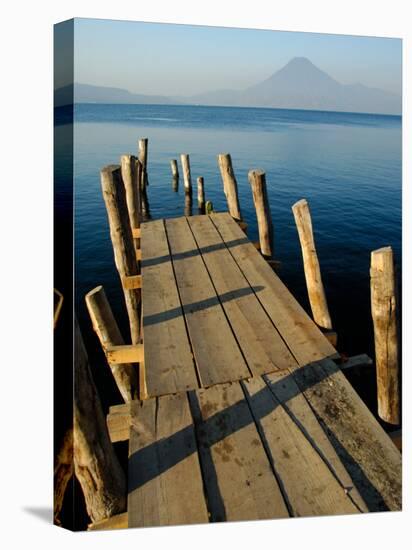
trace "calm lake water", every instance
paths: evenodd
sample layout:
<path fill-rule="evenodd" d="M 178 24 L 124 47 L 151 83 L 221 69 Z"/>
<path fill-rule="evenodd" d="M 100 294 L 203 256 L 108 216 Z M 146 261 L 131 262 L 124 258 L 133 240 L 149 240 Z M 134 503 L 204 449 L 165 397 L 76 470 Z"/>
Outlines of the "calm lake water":
<path fill-rule="evenodd" d="M 115 267 L 105 208 L 101 192 L 99 171 L 105 165 L 119 162 L 120 155 L 126 153 L 136 154 L 138 137 L 149 137 L 148 173 L 150 213 L 153 218 L 181 216 L 184 212 L 184 194 L 182 180 L 178 192 L 173 191 L 169 159 L 180 159 L 181 152 L 190 153 L 193 184 L 200 175 L 204 177 L 207 200 L 212 200 L 216 211 L 227 210 L 217 161 L 217 153 L 230 152 L 238 184 L 242 213 L 249 226 L 248 234 L 253 241 L 258 239 L 252 196 L 247 174 L 250 169 L 259 168 L 265 170 L 275 235 L 275 257 L 283 263 L 279 275 L 306 310 L 310 312 L 306 291 L 300 247 L 291 207 L 298 200 L 305 197 L 310 205 L 319 260 L 333 323 L 339 335 L 339 350 L 348 354 L 367 353 L 373 356 L 373 334 L 370 310 L 369 283 L 370 251 L 385 245 L 392 245 L 400 270 L 401 252 L 401 118 L 396 116 L 268 109 L 184 106 L 111 105 L 81 104 L 75 106 L 74 150 L 76 297 L 77 312 L 87 345 L 96 347 L 84 301 L 84 294 L 99 284 L 103 285 L 123 331 L 127 336 L 127 322 L 119 280 Z M 95 375 L 110 383 L 104 363 Z M 197 213 L 196 201 L 192 212 Z"/>

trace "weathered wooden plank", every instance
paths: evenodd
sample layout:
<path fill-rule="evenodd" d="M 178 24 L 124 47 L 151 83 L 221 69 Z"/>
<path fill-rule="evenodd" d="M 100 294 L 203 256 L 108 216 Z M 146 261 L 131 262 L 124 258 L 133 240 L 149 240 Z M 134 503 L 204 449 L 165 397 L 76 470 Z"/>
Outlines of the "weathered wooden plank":
<path fill-rule="evenodd" d="M 130 435 L 131 412 L 129 403 L 110 407 L 109 412 L 106 418 L 106 423 L 108 430 L 110 439 L 113 443 L 128 440 Z"/>
<path fill-rule="evenodd" d="M 104 349 L 108 363 L 118 365 L 129 363 L 139 363 L 143 360 L 144 354 L 143 344 L 135 344 L 133 345 L 124 345 L 108 346 Z"/>
<path fill-rule="evenodd" d="M 186 329 L 182 310 L 171 261 L 164 225 L 162 219 L 141 224 L 142 267 L 143 305 L 143 326 L 145 349 L 145 363 L 147 391 L 150 396 L 154 396 L 192 389 L 199 387 Z"/>
<path fill-rule="evenodd" d="M 250 369 L 255 376 L 296 365 L 295 360 L 261 305 L 252 289 L 237 265 L 208 216 L 192 216 L 188 221 L 225 312 Z"/>
<path fill-rule="evenodd" d="M 215 386 L 190 393 L 190 399 L 199 445 L 199 452 L 211 521 L 224 521 L 249 520 L 288 517 L 288 511 L 276 479 L 270 465 L 243 393 L 239 383 L 234 383 Z"/>
<path fill-rule="evenodd" d="M 185 218 L 166 219 L 166 228 L 173 261 L 173 266 L 194 355 L 202 385 L 207 386 L 247 377 L 251 375 L 229 325 L 192 234 Z"/>
<path fill-rule="evenodd" d="M 245 236 L 242 231 L 227 213 L 214 214 L 210 218 L 218 230 L 234 258 L 268 314 L 299 364 L 303 365 L 316 360 L 331 356 L 336 356 L 336 351 L 319 330 L 264 259 L 258 253 L 252 244 Z"/>
<path fill-rule="evenodd" d="M 370 511 L 386 510 L 400 510 L 402 503 L 402 471 L 401 456 L 391 440 L 359 397 L 337 365 L 328 358 L 314 364 L 310 364 L 293 371 L 294 378 L 326 431 L 336 450 L 366 503 Z"/>
<path fill-rule="evenodd" d="M 368 510 L 366 505 L 355 486 L 353 481 L 344 466 L 327 436 L 305 398 L 301 393 L 293 377 L 289 371 L 283 371 L 270 374 L 264 377 L 267 383 L 269 388 L 286 411 L 305 435 L 348 493 L 350 497 L 362 512 L 367 512 Z"/>
<path fill-rule="evenodd" d="M 344 489 L 299 427 L 287 413 L 265 383 L 259 376 L 242 383 L 248 402 L 266 445 L 273 466 L 280 479 L 292 512 L 296 516 L 311 516 L 358 513 L 358 509 L 346 493 Z"/>
<path fill-rule="evenodd" d="M 129 527 L 134 527 L 205 523 L 209 521 L 205 499 L 193 425 L 186 393 L 151 399 L 132 405 L 133 412 L 129 448 L 129 477 L 128 486 L 129 490 L 128 503 Z"/>

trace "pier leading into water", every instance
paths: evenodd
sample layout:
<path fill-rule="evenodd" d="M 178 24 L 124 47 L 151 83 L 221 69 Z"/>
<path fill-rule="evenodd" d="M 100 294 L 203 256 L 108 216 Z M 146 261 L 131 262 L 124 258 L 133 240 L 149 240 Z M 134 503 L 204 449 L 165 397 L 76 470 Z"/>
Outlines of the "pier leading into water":
<path fill-rule="evenodd" d="M 261 218 L 259 245 L 249 240 L 237 200 L 236 182 L 231 165 L 222 171 L 229 212 L 212 212 L 170 219 L 142 220 L 142 200 L 147 184 L 147 141 L 145 163 L 131 157 L 120 166 L 107 166 L 102 172 L 102 187 L 107 209 L 115 260 L 124 293 L 130 328 L 130 342 L 121 336 L 102 287 L 95 288 L 85 298 L 94 327 L 125 403 L 112 406 L 100 432 L 113 443 L 128 441 L 127 495 L 114 513 L 109 511 L 103 520 L 94 520 L 90 529 L 153 526 L 355 513 L 401 509 L 401 454 L 342 373 L 342 360 L 334 345 L 326 303 L 310 225 L 301 218 L 302 247 L 309 290 L 320 320 L 316 324 L 302 308 L 274 271 L 272 232 L 263 174 L 256 170 L 250 177 L 256 208 Z M 190 181 L 190 165 L 185 157 L 185 181 Z M 302 218 L 308 217 L 307 204 L 298 204 L 305 209 Z M 237 215 L 230 215 L 231 203 Z"/>

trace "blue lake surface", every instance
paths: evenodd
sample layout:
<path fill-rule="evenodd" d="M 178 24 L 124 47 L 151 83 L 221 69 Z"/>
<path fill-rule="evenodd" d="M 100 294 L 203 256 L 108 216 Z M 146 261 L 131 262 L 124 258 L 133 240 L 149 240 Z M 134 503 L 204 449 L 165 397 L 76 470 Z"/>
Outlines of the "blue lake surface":
<path fill-rule="evenodd" d="M 306 310 L 310 312 L 305 285 L 301 252 L 291 207 L 299 199 L 306 198 L 310 205 L 317 249 L 333 324 L 339 335 L 339 350 L 349 354 L 366 353 L 373 354 L 373 332 L 370 312 L 369 275 L 370 251 L 389 244 L 393 247 L 400 272 L 401 252 L 401 117 L 376 115 L 288 110 L 191 106 L 115 105 L 81 104 L 75 106 L 74 150 L 76 290 L 77 312 L 84 331 L 91 330 L 84 303 L 84 294 L 99 284 L 103 284 L 122 329 L 127 336 L 127 322 L 119 280 L 115 267 L 105 208 L 101 192 L 99 171 L 105 165 L 119 162 L 120 155 L 126 153 L 137 154 L 137 140 L 141 137 L 149 138 L 148 162 L 150 214 L 154 218 L 180 216 L 184 214 L 184 194 L 181 180 L 179 192 L 173 191 L 169 160 L 180 159 L 180 153 L 190 153 L 193 184 L 198 176 L 204 177 L 207 200 L 212 200 L 216 211 L 227 210 L 217 161 L 217 153 L 227 152 L 231 154 L 238 185 L 242 213 L 249 226 L 248 235 L 253 241 L 258 239 L 256 221 L 251 191 L 247 176 L 249 170 L 259 168 L 265 170 L 275 235 L 275 258 L 283 262 L 279 275 Z M 194 199 L 192 213 L 198 213 Z"/>

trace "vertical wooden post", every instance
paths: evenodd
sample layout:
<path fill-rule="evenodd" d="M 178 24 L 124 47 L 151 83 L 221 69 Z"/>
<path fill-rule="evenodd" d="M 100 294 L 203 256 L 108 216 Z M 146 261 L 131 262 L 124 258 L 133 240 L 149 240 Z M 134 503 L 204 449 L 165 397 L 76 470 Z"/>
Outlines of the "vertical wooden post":
<path fill-rule="evenodd" d="M 203 212 L 205 207 L 205 203 L 204 182 L 204 178 L 202 177 L 198 177 L 197 180 L 198 201 L 198 206 L 199 210 Z"/>
<path fill-rule="evenodd" d="M 99 286 L 87 293 L 85 299 L 88 311 L 92 322 L 93 328 L 97 335 L 104 351 L 109 347 L 119 345 L 124 345 L 124 340 L 121 334 L 104 290 L 103 286 Z M 128 402 L 138 398 L 138 383 L 137 368 L 131 364 L 109 364 L 118 388 L 125 402 Z"/>
<path fill-rule="evenodd" d="M 192 194 L 190 193 L 186 193 L 185 196 L 185 202 L 184 215 L 190 217 L 188 216 L 192 216 Z"/>
<path fill-rule="evenodd" d="M 192 193 L 192 186 L 191 177 L 190 162 L 189 155 L 187 154 L 181 154 L 182 172 L 183 170 L 184 184 L 185 192 L 188 193 Z"/>
<path fill-rule="evenodd" d="M 223 182 L 224 190 L 230 215 L 235 219 L 239 221 L 242 219 L 241 214 L 238 195 L 237 182 L 234 173 L 230 154 L 218 154 L 218 162 Z"/>
<path fill-rule="evenodd" d="M 129 214 L 130 224 L 132 229 L 139 228 L 141 220 L 141 191 L 138 176 L 138 166 L 136 157 L 129 155 L 121 155 L 121 172 L 126 194 L 126 201 Z"/>
<path fill-rule="evenodd" d="M 148 138 L 141 138 L 138 142 L 138 147 L 139 151 L 138 154 L 138 158 L 142 165 L 142 176 L 141 183 L 142 189 L 145 189 L 148 184 L 149 184 L 147 174 L 147 166 L 148 144 Z"/>
<path fill-rule="evenodd" d="M 111 165 L 104 168 L 101 172 L 101 182 L 103 195 L 107 211 L 110 229 L 110 234 L 114 251 L 115 263 L 123 284 L 124 277 L 138 275 L 138 268 L 136 259 L 136 255 L 129 218 L 126 202 L 125 191 L 120 171 L 120 167 L 115 165 Z M 140 291 L 137 289 L 127 289 L 123 287 L 124 295 L 129 318 L 131 338 L 133 344 L 138 343 L 140 339 L 139 306 L 140 302 Z"/>
<path fill-rule="evenodd" d="M 259 235 L 260 247 L 261 253 L 267 258 L 271 258 L 273 254 L 273 230 L 270 209 L 267 194 L 265 172 L 258 170 L 249 171 L 248 177 L 252 188 L 253 196 L 257 219 Z"/>
<path fill-rule="evenodd" d="M 124 511 L 126 507 L 126 482 L 124 473 L 119 463 L 109 438 L 105 420 L 99 396 L 92 377 L 86 351 L 77 321 L 75 319 L 75 330 L 74 423 L 73 439 L 74 455 L 74 469 L 83 491 L 88 514 L 94 523 Z"/>
<path fill-rule="evenodd" d="M 392 424 L 400 424 L 399 383 L 397 319 L 397 307 L 394 263 L 392 247 L 388 246 L 371 252 L 371 267 L 370 271 L 371 281 L 371 301 L 374 330 L 378 401 L 378 414 L 385 421 Z"/>
<path fill-rule="evenodd" d="M 173 179 L 179 179 L 179 175 L 177 161 L 176 159 L 172 159 L 170 162 L 172 174 Z"/>
<path fill-rule="evenodd" d="M 331 329 L 332 325 L 324 289 L 321 276 L 320 267 L 316 251 L 313 233 L 311 217 L 307 200 L 303 199 L 293 205 L 292 208 L 299 236 L 303 259 L 305 276 L 310 303 L 314 321 L 321 327 L 325 329 Z"/>

